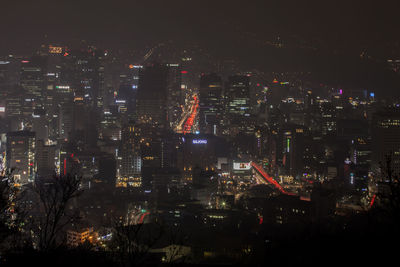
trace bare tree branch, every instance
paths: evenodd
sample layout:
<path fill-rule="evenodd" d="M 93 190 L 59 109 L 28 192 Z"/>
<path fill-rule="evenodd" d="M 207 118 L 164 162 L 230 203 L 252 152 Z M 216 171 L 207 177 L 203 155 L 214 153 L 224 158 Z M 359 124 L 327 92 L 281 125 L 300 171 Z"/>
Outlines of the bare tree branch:
<path fill-rule="evenodd" d="M 33 190 L 38 200 L 38 211 L 32 222 L 32 229 L 37 238 L 37 247 L 41 250 L 49 250 L 57 247 L 60 239 L 60 234 L 66 225 L 70 223 L 72 219 L 76 218 L 76 214 L 71 214 L 69 208 L 71 200 L 77 197 L 81 194 L 80 186 L 81 178 L 76 176 L 67 175 L 65 176 L 55 176 L 49 179 L 37 179 L 34 184 Z"/>

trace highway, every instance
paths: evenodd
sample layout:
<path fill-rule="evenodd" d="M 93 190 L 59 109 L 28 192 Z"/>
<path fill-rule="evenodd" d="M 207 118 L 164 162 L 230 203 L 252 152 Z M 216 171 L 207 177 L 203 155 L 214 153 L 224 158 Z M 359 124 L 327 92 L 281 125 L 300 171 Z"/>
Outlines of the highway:
<path fill-rule="evenodd" d="M 269 184 L 271 184 L 282 193 L 288 195 L 295 195 L 295 194 L 285 191 L 285 189 L 269 175 L 268 174 L 262 167 L 254 162 L 251 162 L 251 165 L 258 175 L 259 177 L 258 181 L 260 181 L 260 183 Z"/>
<path fill-rule="evenodd" d="M 182 115 L 182 117 L 175 129 L 176 132 L 180 133 L 184 133 L 184 134 L 193 132 L 192 131 L 193 125 L 198 112 L 199 101 L 197 95 L 193 95 L 193 101 L 192 99 L 190 108 L 185 109 L 185 110 Z"/>

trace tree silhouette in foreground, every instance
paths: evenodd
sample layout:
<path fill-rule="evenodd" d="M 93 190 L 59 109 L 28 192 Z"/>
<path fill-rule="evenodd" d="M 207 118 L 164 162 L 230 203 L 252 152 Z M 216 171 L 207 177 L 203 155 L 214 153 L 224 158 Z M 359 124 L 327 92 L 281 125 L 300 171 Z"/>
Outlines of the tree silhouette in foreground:
<path fill-rule="evenodd" d="M 62 239 L 61 235 L 66 226 L 73 221 L 78 218 L 77 214 L 71 205 L 72 200 L 81 194 L 80 186 L 81 178 L 73 175 L 67 175 L 63 176 L 55 176 L 51 178 L 43 179 L 36 179 L 33 186 L 33 196 L 37 202 L 37 214 L 31 215 L 31 224 L 34 235 L 35 233 L 36 244 L 37 248 L 44 251 L 54 249 L 59 245 Z"/>
<path fill-rule="evenodd" d="M 26 211 L 21 203 L 22 193 L 21 187 L 15 186 L 16 183 L 13 174 L 13 170 L 7 172 L 3 172 L 0 176 L 0 247 L 0 252 L 15 250 L 26 244 L 28 240 L 22 228 L 23 228 L 26 217 Z"/>
<path fill-rule="evenodd" d="M 11 178 L 13 177 L 9 174 L 5 174 L 0 176 L 0 244 L 3 244 L 5 240 L 11 233 L 12 232 L 8 224 L 9 224 L 10 216 L 10 211 L 12 204 L 11 197 L 9 196 L 13 194 L 12 190 L 13 190 L 11 185 L 12 183 Z"/>
<path fill-rule="evenodd" d="M 147 224 L 138 224 L 124 223 L 117 221 L 114 227 L 113 240 L 110 248 L 114 255 L 114 261 L 123 266 L 139 266 L 145 262 L 149 256 L 149 252 L 164 234 L 164 229 L 160 225 L 155 223 Z"/>

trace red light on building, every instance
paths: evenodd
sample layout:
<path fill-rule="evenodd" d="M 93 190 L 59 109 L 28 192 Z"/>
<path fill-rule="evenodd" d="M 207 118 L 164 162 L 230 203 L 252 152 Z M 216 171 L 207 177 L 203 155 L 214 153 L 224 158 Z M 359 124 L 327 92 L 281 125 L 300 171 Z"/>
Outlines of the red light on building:
<path fill-rule="evenodd" d="M 189 72 L 187 71 L 181 71 L 182 74 L 187 74 Z"/>
<path fill-rule="evenodd" d="M 67 163 L 65 158 L 64 160 L 64 164 L 63 168 L 64 166 L 63 170 L 63 174 L 66 175 L 67 170 L 66 167 L 67 169 L 66 165 Z"/>
<path fill-rule="evenodd" d="M 373 196 L 370 203 L 370 207 L 371 209 L 374 203 L 376 198 L 376 194 L 374 195 Z"/>

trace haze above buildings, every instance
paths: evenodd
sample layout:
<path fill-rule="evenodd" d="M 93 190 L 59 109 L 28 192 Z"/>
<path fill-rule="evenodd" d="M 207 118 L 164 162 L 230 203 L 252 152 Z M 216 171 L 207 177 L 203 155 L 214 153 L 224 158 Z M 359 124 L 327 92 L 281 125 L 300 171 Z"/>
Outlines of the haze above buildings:
<path fill-rule="evenodd" d="M 369 253 L 371 245 L 397 240 L 400 209 L 397 204 L 400 163 L 400 52 L 396 3 L 387 1 L 378 5 L 367 1 L 240 1 L 44 1 L 8 2 L 1 7 L 6 11 L 0 18 L 0 125 L 1 215 L 0 261 L 15 263 L 32 260 L 29 255 L 49 255 L 34 258 L 52 264 L 55 257 L 70 265 L 84 255 L 87 259 L 120 265 L 136 264 L 139 259 L 147 264 L 183 263 L 191 265 L 206 264 L 243 264 L 251 266 L 274 262 L 322 264 L 328 258 L 342 263 L 349 255 L 356 263 L 366 262 L 372 257 L 382 258 L 392 247 L 382 246 L 380 253 Z"/>

